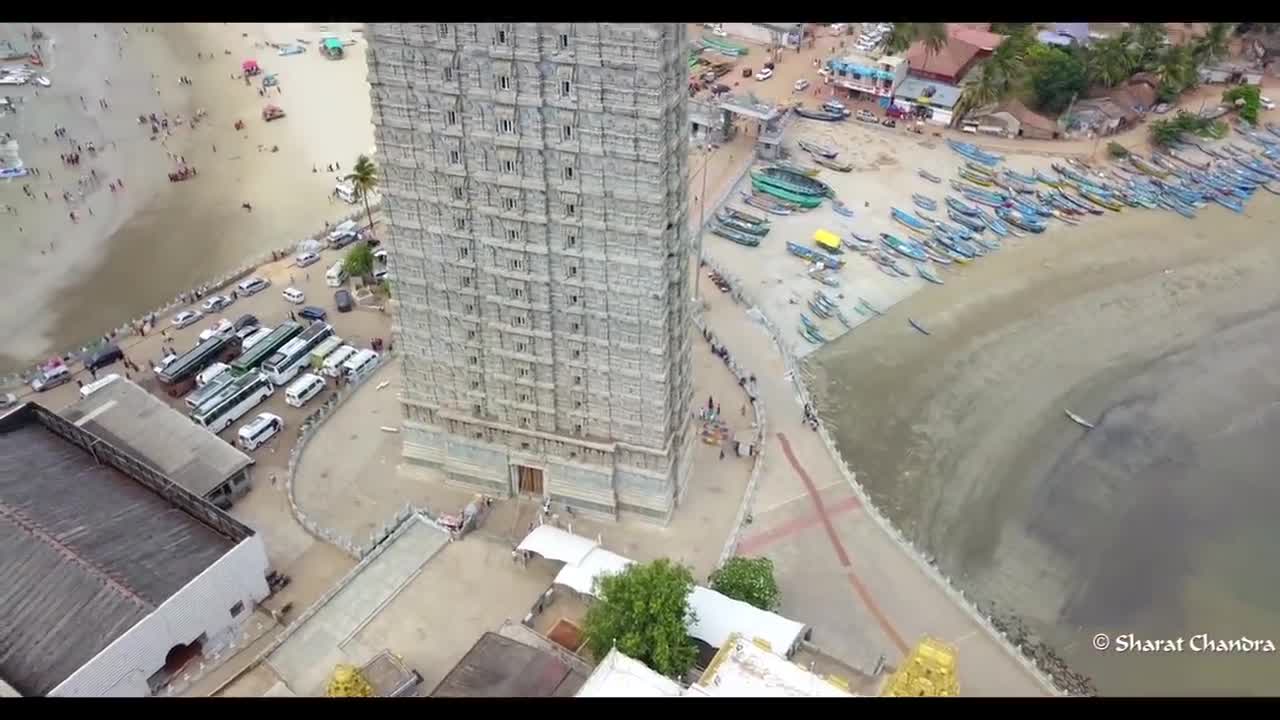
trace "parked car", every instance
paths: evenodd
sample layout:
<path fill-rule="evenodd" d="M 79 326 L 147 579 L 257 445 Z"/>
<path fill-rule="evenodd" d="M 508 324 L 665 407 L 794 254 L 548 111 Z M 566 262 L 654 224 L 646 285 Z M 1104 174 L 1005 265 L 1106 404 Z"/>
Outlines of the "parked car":
<path fill-rule="evenodd" d="M 847 117 L 850 113 L 850 110 L 842 103 L 832 100 L 824 103 L 820 108 L 824 111 L 839 114 Z"/>
<path fill-rule="evenodd" d="M 306 306 L 297 313 L 299 317 L 312 321 L 321 321 L 326 319 L 327 313 L 324 309 L 316 306 Z"/>
<path fill-rule="evenodd" d="M 270 286 L 270 282 L 264 278 L 258 277 L 252 277 L 238 283 L 235 294 L 239 297 L 246 297 L 257 293 L 265 289 Z"/>
<path fill-rule="evenodd" d="M 875 114 L 865 109 L 857 110 L 856 116 L 857 120 L 872 123 L 878 123 L 879 120 Z"/>
<path fill-rule="evenodd" d="M 354 305 L 353 299 L 349 291 L 341 289 L 334 293 L 335 306 L 340 313 L 344 313 L 349 312 L 353 309 Z"/>
<path fill-rule="evenodd" d="M 892 118 L 887 118 L 880 122 L 885 127 L 892 128 L 896 128 L 896 121 Z"/>
<path fill-rule="evenodd" d="M 295 257 L 295 264 L 299 267 L 306 267 L 319 261 L 321 256 L 315 252 L 304 252 Z"/>
<path fill-rule="evenodd" d="M 288 302 L 292 304 L 302 304 L 305 300 L 305 296 L 303 292 L 293 287 L 287 287 L 282 292 L 282 297 Z"/>
<path fill-rule="evenodd" d="M 765 81 L 769 79 L 773 76 L 773 70 L 767 67 L 761 69 L 757 74 L 756 72 L 755 79 L 758 81 Z"/>
<path fill-rule="evenodd" d="M 171 321 L 171 325 L 176 328 L 184 328 L 197 322 L 203 317 L 203 313 L 197 310 L 192 309 L 182 311 L 175 315 Z"/>
<path fill-rule="evenodd" d="M 253 314 L 245 314 L 236 319 L 232 327 L 238 332 L 247 328 L 257 328 L 260 324 L 259 320 Z"/>
<path fill-rule="evenodd" d="M 1259 97 L 1260 104 L 1264 109 L 1269 110 L 1276 110 L 1276 103 L 1269 98 L 1264 96 Z"/>
<path fill-rule="evenodd" d="M 203 303 L 202 310 L 206 313 L 211 313 L 218 312 L 231 305 L 234 301 L 233 297 L 226 295 L 218 294 L 210 297 Z"/>
<path fill-rule="evenodd" d="M 232 330 L 233 326 L 232 322 L 224 318 L 215 324 L 204 330 L 199 334 L 199 341 L 202 342 L 206 341 L 218 334 L 227 332 Z"/>
<path fill-rule="evenodd" d="M 123 353 L 119 347 L 113 344 L 108 344 L 96 350 L 85 358 L 85 368 L 88 370 L 97 370 L 110 365 L 118 361 L 123 358 Z"/>
<path fill-rule="evenodd" d="M 43 392 L 55 388 L 72 380 L 73 374 L 67 366 L 59 364 L 54 366 L 43 369 L 39 375 L 31 382 L 32 389 L 37 392 Z"/>
<path fill-rule="evenodd" d="M 810 84 L 808 80 L 805 79 L 801 79 L 794 82 L 793 89 L 796 91 L 803 91 L 808 88 Z"/>

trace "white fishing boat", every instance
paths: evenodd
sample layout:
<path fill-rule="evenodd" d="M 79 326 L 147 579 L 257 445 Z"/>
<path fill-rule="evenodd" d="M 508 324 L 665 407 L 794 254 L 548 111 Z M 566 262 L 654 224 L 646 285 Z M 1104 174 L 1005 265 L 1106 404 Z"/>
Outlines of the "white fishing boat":
<path fill-rule="evenodd" d="M 1073 421 L 1088 430 L 1095 429 L 1095 424 L 1091 423 L 1069 409 L 1065 409 L 1066 415 Z"/>
<path fill-rule="evenodd" d="M 34 78 L 34 82 L 42 87 L 47 88 L 51 86 L 51 81 L 45 76 L 38 76 Z"/>

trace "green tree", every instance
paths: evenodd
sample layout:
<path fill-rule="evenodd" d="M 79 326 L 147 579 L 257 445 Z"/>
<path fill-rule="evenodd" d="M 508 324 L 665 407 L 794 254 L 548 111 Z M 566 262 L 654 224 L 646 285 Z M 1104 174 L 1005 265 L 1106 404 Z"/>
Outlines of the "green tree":
<path fill-rule="evenodd" d="M 914 42 L 919 41 L 923 43 L 928 55 L 934 55 L 941 51 L 947 44 L 949 39 L 945 23 L 896 23 L 889 36 L 886 46 L 888 51 L 894 53 L 899 53 L 908 49 Z"/>
<path fill-rule="evenodd" d="M 1152 144 L 1158 146 L 1163 147 L 1174 143 L 1178 141 L 1182 135 L 1182 130 L 1176 123 L 1170 120 L 1160 119 L 1149 124 L 1149 137 Z"/>
<path fill-rule="evenodd" d="M 1139 23 L 1134 33 L 1133 40 L 1136 51 L 1138 66 L 1143 70 L 1153 70 L 1167 39 L 1167 32 L 1163 23 Z"/>
<path fill-rule="evenodd" d="M 374 161 L 366 155 L 360 154 L 357 159 L 350 173 L 344 179 L 351 182 L 358 197 L 362 199 L 366 210 L 369 229 L 371 233 L 374 227 L 369 198 L 379 184 L 379 176 L 378 169 Z"/>
<path fill-rule="evenodd" d="M 1135 67 L 1133 51 L 1130 50 L 1131 41 L 1127 36 L 1123 35 L 1119 37 L 1100 40 L 1085 50 L 1085 64 L 1089 81 L 1108 87 L 1114 87 L 1131 76 Z"/>
<path fill-rule="evenodd" d="M 360 277 L 367 280 L 373 271 L 374 261 L 373 252 L 367 243 L 362 242 L 353 246 L 347 253 L 343 261 L 343 267 L 347 274 L 354 277 Z"/>
<path fill-rule="evenodd" d="M 955 106 L 953 114 L 953 124 L 957 124 L 969 113 L 984 106 L 997 101 L 1002 96 L 1004 79 L 996 67 L 990 64 L 984 65 L 982 69 L 972 81 L 966 83 Z"/>
<path fill-rule="evenodd" d="M 1059 113 L 1066 109 L 1077 95 L 1087 88 L 1087 77 L 1084 63 L 1076 54 L 1059 48 L 1040 45 L 1028 49 L 1026 62 L 1029 70 L 1029 82 L 1038 109 L 1053 114 Z"/>
<path fill-rule="evenodd" d="M 1155 72 L 1164 86 L 1175 95 L 1180 94 L 1195 85 L 1197 81 L 1197 69 L 1191 50 L 1185 46 L 1171 46 L 1163 51 L 1156 61 Z"/>
<path fill-rule="evenodd" d="M 1192 53 L 1198 66 L 1228 55 L 1230 37 L 1234 26 L 1230 23 L 1211 23 L 1205 34 L 1195 40 L 1192 46 Z"/>
<path fill-rule="evenodd" d="M 1224 103 L 1235 105 L 1239 108 L 1239 117 L 1252 125 L 1257 125 L 1259 113 L 1261 109 L 1260 90 L 1257 86 L 1243 85 L 1231 89 L 1223 93 L 1222 99 Z"/>
<path fill-rule="evenodd" d="M 778 608 L 779 591 L 774 575 L 774 568 L 770 559 L 763 557 L 754 558 L 740 557 L 732 557 L 710 575 L 709 582 L 712 589 L 729 597 L 749 604 L 761 610 L 772 611 Z"/>
<path fill-rule="evenodd" d="M 1119 143 L 1115 142 L 1109 142 L 1107 148 L 1109 155 L 1114 158 L 1122 158 L 1126 157 L 1130 154 L 1129 150 Z"/>
<path fill-rule="evenodd" d="M 598 600 L 589 607 L 583 626 L 589 652 L 598 660 L 603 658 L 612 647 L 668 677 L 679 678 L 692 668 L 697 658 L 697 649 L 688 636 L 687 626 L 693 619 L 693 612 L 688 606 L 688 597 L 694 585 L 693 575 L 688 568 L 664 558 L 647 564 L 633 564 L 621 573 L 605 576 L 599 580 L 596 592 Z"/>

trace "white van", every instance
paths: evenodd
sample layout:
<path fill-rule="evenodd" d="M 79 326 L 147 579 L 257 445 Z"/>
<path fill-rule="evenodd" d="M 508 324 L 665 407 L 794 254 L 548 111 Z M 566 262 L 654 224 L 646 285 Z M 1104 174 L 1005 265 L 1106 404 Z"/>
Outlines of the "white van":
<path fill-rule="evenodd" d="M 342 181 L 336 184 L 334 191 L 334 195 L 340 200 L 349 204 L 354 204 L 358 202 L 357 192 L 353 184 L 348 181 Z"/>
<path fill-rule="evenodd" d="M 359 351 L 342 364 L 341 373 L 348 383 L 356 382 L 371 373 L 377 366 L 379 354 L 369 349 Z"/>
<path fill-rule="evenodd" d="M 216 362 L 203 370 L 196 376 L 196 383 L 197 387 L 203 387 L 223 373 L 229 370 L 230 366 L 224 363 Z"/>
<path fill-rule="evenodd" d="M 354 355 L 357 354 L 356 348 L 350 345 L 343 345 L 334 351 L 326 357 L 322 365 L 321 372 L 330 377 L 337 377 L 343 364 Z"/>
<path fill-rule="evenodd" d="M 323 377 L 312 373 L 306 373 L 293 383 L 286 389 L 285 396 L 286 403 L 292 407 L 301 408 L 312 398 L 319 394 L 325 387 L 326 383 Z"/>
<path fill-rule="evenodd" d="M 104 377 L 84 386 L 80 388 L 80 393 L 82 398 L 86 398 L 95 392 L 120 379 L 119 374 L 109 374 Z"/>
<path fill-rule="evenodd" d="M 348 277 L 343 261 L 340 260 L 332 265 L 326 272 L 325 276 L 326 284 L 330 287 L 336 288 L 341 286 Z"/>
<path fill-rule="evenodd" d="M 256 449 L 280 432 L 284 427 L 283 421 L 279 416 L 265 412 L 260 414 L 239 429 L 237 437 L 237 443 L 244 451 L 251 451 Z"/>

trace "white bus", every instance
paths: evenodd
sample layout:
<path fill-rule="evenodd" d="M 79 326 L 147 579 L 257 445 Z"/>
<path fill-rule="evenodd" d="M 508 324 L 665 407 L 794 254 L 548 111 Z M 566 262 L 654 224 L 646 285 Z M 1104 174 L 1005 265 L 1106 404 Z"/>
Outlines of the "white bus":
<path fill-rule="evenodd" d="M 327 339 L 315 348 L 311 353 L 310 362 L 312 369 L 317 370 L 322 367 L 325 359 L 336 350 L 343 345 L 343 340 L 335 334 Z"/>
<path fill-rule="evenodd" d="M 191 414 L 191 420 L 217 434 L 224 430 L 274 393 L 274 387 L 269 379 L 261 372 L 249 372 L 238 377 L 214 396 L 195 409 Z"/>
<path fill-rule="evenodd" d="M 297 376 L 304 366 L 308 366 L 311 352 L 318 346 L 333 335 L 333 329 L 329 324 L 322 322 L 315 322 L 300 335 L 289 341 L 263 363 L 262 370 L 272 382 L 279 386 L 285 386 Z"/>
<path fill-rule="evenodd" d="M 363 349 L 344 362 L 341 368 L 341 373 L 348 383 L 355 383 L 376 369 L 379 357 L 378 353 L 368 349 Z"/>
<path fill-rule="evenodd" d="M 356 348 L 350 345 L 343 345 L 330 353 L 324 360 L 321 367 L 321 372 L 331 377 L 336 378 L 340 375 L 343 363 L 358 352 Z"/>

